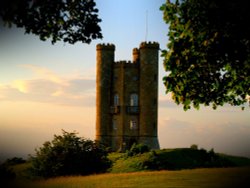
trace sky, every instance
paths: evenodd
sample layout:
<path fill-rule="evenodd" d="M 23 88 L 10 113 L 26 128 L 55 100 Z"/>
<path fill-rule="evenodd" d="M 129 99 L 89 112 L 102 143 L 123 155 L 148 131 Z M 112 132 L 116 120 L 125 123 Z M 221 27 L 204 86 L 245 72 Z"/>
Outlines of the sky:
<path fill-rule="evenodd" d="M 96 40 L 89 44 L 76 43 L 72 45 L 61 42 L 52 45 L 50 41 L 44 42 L 39 40 L 37 36 L 24 34 L 24 29 L 0 27 L 0 160 L 12 157 L 21 157 L 26 158 L 29 154 L 33 155 L 36 148 L 40 148 L 45 141 L 52 141 L 54 134 L 62 134 L 62 129 L 69 132 L 77 131 L 79 136 L 95 140 L 95 89 L 96 67 L 96 44 L 101 43 L 112 43 L 116 45 L 115 60 L 132 60 L 132 49 L 139 46 L 142 41 L 155 41 L 159 43 L 161 49 L 166 49 L 168 28 L 164 22 L 162 12 L 158 9 L 166 0 L 96 0 L 99 16 L 103 20 L 100 24 L 104 38 L 100 40 Z M 224 153 L 233 155 L 250 157 L 250 124 L 249 107 L 242 111 L 240 107 L 232 107 L 227 105 L 214 110 L 210 107 L 202 107 L 198 110 L 183 111 L 182 106 L 177 106 L 171 99 L 170 93 L 166 96 L 162 78 L 166 73 L 163 66 L 163 60 L 159 53 L 159 86 L 158 135 L 161 148 L 170 148 L 189 147 L 193 144 L 197 144 L 199 148 L 203 148 L 209 150 L 213 148 L 215 152 Z"/>

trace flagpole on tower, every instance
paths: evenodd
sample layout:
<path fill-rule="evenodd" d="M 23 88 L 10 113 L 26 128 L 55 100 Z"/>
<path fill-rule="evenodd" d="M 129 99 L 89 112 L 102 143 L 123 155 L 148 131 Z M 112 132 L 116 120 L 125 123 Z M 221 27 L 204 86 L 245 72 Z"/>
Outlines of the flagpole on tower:
<path fill-rule="evenodd" d="M 146 31 L 145 36 L 145 40 L 147 43 L 148 33 L 148 10 L 146 10 L 146 29 L 145 27 Z"/>

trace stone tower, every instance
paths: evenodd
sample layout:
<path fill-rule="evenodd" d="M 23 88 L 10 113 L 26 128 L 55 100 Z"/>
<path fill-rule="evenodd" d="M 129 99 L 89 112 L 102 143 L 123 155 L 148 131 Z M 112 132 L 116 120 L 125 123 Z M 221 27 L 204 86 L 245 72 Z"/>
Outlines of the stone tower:
<path fill-rule="evenodd" d="M 119 150 L 123 151 L 130 148 L 133 143 L 140 143 L 148 145 L 152 149 L 158 149 L 159 147 L 157 132 L 158 86 L 158 58 L 159 44 L 155 42 L 151 43 L 142 42 L 138 50 L 138 48 L 133 49 L 133 61 L 131 62 L 123 61 L 115 62 L 115 46 L 112 44 L 99 44 L 96 46 L 97 54 L 97 67 L 96 90 L 96 140 L 97 140 L 111 147 L 111 149 L 115 151 Z"/>

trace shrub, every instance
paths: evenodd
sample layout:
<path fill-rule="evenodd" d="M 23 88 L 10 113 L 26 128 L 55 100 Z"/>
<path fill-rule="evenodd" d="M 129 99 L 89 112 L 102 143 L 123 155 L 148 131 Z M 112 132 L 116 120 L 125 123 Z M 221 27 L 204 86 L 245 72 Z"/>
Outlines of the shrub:
<path fill-rule="evenodd" d="M 132 156 L 145 153 L 150 151 L 149 147 L 147 145 L 141 144 L 133 144 L 129 151 L 127 153 L 128 156 Z"/>
<path fill-rule="evenodd" d="M 145 153 L 132 156 L 127 156 L 121 157 L 114 162 L 111 169 L 109 171 L 112 173 L 119 173 L 143 171 L 152 170 L 157 170 L 157 159 L 154 152 L 152 150 L 151 152 L 147 152 Z"/>
<path fill-rule="evenodd" d="M 22 164 L 26 162 L 27 161 L 23 159 L 18 157 L 12 157 L 14 158 L 7 159 L 4 164 L 8 165 L 9 166 L 17 165 L 18 164 Z"/>
<path fill-rule="evenodd" d="M 93 141 L 78 137 L 75 132 L 69 133 L 63 130 L 63 136 L 54 135 L 54 139 L 50 142 L 45 142 L 42 147 L 36 150 L 36 155 L 31 157 L 31 165 L 32 163 L 31 171 L 33 175 L 45 177 L 49 177 L 69 175 L 84 175 L 88 174 L 104 172 L 110 166 L 110 162 L 107 157 L 107 153 L 104 147 L 98 143 Z"/>
<path fill-rule="evenodd" d="M 198 150 L 198 145 L 194 144 L 193 143 L 190 147 L 191 149 Z"/>

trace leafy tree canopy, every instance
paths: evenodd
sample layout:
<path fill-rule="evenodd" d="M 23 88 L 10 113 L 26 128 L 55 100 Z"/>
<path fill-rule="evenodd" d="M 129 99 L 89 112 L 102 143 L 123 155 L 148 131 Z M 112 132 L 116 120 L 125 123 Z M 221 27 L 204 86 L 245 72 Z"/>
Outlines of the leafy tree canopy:
<path fill-rule="evenodd" d="M 25 33 L 32 33 L 39 36 L 41 40 L 46 40 L 50 38 L 53 44 L 58 41 L 62 40 L 71 44 L 80 41 L 84 43 L 90 43 L 93 39 L 102 38 L 101 29 L 99 25 L 98 25 L 101 20 L 97 16 L 98 10 L 95 6 L 94 0 L 11 0 L 1 2 L 0 11 L 0 16 L 6 25 L 14 24 L 18 27 L 25 28 Z"/>
<path fill-rule="evenodd" d="M 250 101 L 249 97 L 250 93 L 250 25 L 249 23 L 250 13 L 247 2 L 242 0 L 182 0 L 168 1 L 159 8 L 163 11 L 165 23 L 169 24 L 169 28 L 167 50 L 161 51 L 164 58 L 164 66 L 167 73 L 163 79 L 166 87 L 166 93 L 171 92 L 173 100 L 178 104 L 182 104 L 185 110 L 190 109 L 192 104 L 197 110 L 201 104 L 208 105 L 212 104 L 214 110 L 218 106 L 222 106 L 225 102 L 235 106 L 241 106 Z"/>
<path fill-rule="evenodd" d="M 107 158 L 107 153 L 104 147 L 97 143 L 83 138 L 78 137 L 75 132 L 71 133 L 64 131 L 62 135 L 55 135 L 53 140 L 50 142 L 45 142 L 42 147 L 36 150 L 36 155 L 31 157 L 32 168 L 31 169 L 32 174 L 36 176 L 49 177 L 61 176 L 68 175 L 85 175 L 87 174 L 104 172 L 109 166 L 110 162 Z"/>

